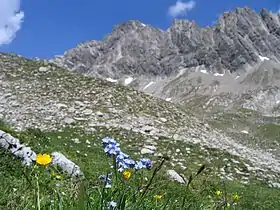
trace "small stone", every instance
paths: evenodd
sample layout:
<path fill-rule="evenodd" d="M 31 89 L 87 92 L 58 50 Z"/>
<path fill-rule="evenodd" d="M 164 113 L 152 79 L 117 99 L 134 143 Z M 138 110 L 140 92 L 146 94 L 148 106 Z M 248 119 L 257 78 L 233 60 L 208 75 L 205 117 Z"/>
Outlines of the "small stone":
<path fill-rule="evenodd" d="M 104 115 L 102 112 L 98 111 L 97 110 L 96 115 L 99 117 L 103 117 Z"/>
<path fill-rule="evenodd" d="M 142 148 L 140 152 L 142 154 L 154 154 L 154 151 L 146 148 Z"/>
<path fill-rule="evenodd" d="M 91 115 L 92 114 L 92 110 L 90 109 L 85 109 L 84 111 L 83 109 L 83 114 L 86 115 Z"/>
<path fill-rule="evenodd" d="M 144 128 L 143 126 L 143 131 L 147 133 L 150 133 L 153 129 L 153 127 L 149 126 L 145 126 Z"/>
<path fill-rule="evenodd" d="M 76 101 L 74 102 L 76 106 L 83 107 L 86 105 L 82 102 L 80 101 Z"/>
<path fill-rule="evenodd" d="M 39 70 L 39 72 L 46 72 L 50 69 L 47 67 L 40 67 Z"/>
<path fill-rule="evenodd" d="M 59 103 L 55 105 L 59 108 L 57 109 L 67 108 L 67 105 L 65 104 Z"/>
<path fill-rule="evenodd" d="M 73 142 L 77 144 L 81 143 L 79 142 L 81 141 L 77 138 L 72 139 Z"/>
<path fill-rule="evenodd" d="M 72 124 L 76 121 L 73 119 L 68 117 L 64 119 L 64 123 L 68 124 Z"/>
<path fill-rule="evenodd" d="M 186 182 L 181 175 L 180 175 L 174 170 L 168 170 L 167 173 L 168 176 L 171 180 L 176 181 L 182 184 L 186 184 Z"/>
<path fill-rule="evenodd" d="M 241 133 L 245 134 L 249 134 L 249 132 L 245 130 L 242 130 Z"/>
<path fill-rule="evenodd" d="M 144 148 L 155 151 L 157 148 L 155 146 L 151 145 L 145 145 Z"/>

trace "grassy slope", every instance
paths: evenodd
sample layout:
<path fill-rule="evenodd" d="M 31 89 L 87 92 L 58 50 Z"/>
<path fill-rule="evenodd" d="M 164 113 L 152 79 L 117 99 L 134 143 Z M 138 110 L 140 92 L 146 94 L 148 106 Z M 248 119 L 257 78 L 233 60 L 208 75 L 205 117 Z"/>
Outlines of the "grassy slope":
<path fill-rule="evenodd" d="M 108 106 L 106 101 L 110 101 L 111 105 L 133 115 L 141 115 L 146 114 L 150 116 L 163 117 L 167 118 L 166 127 L 175 127 L 179 125 L 188 125 L 188 117 L 181 117 L 187 114 L 179 108 L 171 104 L 140 93 L 136 91 L 132 91 L 124 87 L 70 73 L 60 68 L 46 73 L 38 72 L 39 66 L 44 66 L 43 62 L 23 59 L 15 56 L 2 59 L 3 66 L 11 65 L 6 72 L 6 79 L 24 85 L 36 85 L 32 88 L 27 88 L 21 92 L 13 90 L 19 94 L 31 94 L 25 100 L 32 100 L 36 97 L 42 98 L 42 93 L 49 92 L 54 94 L 50 96 L 44 95 L 45 99 L 59 96 L 66 104 L 70 101 L 83 99 L 96 102 L 96 106 L 90 107 L 95 111 L 107 112 Z M 23 132 L 16 132 L 1 123 L 0 128 L 9 132 L 14 136 L 18 136 L 21 141 L 31 146 L 35 152 L 48 152 L 59 151 L 78 164 L 86 174 L 88 187 L 91 191 L 96 185 L 97 177 L 108 169 L 109 163 L 102 150 L 100 140 L 106 135 L 110 135 L 115 138 L 123 145 L 122 149 L 134 157 L 140 157 L 139 150 L 151 137 L 130 131 L 114 128 L 94 127 L 94 131 L 86 132 L 80 128 L 84 126 L 82 122 L 70 128 L 66 127 L 50 132 L 31 129 Z M 187 193 L 189 204 L 197 208 L 202 204 L 208 205 L 210 201 L 206 197 L 213 194 L 213 190 L 223 188 L 218 182 L 218 175 L 221 171 L 225 171 L 237 179 L 241 178 L 235 170 L 241 171 L 243 175 L 247 173 L 243 161 L 230 155 L 226 152 L 214 149 L 203 148 L 199 145 L 186 143 L 163 137 L 156 140 L 158 151 L 168 156 L 170 160 L 162 172 L 167 168 L 176 170 L 187 177 L 205 163 L 207 167 L 201 179 L 197 181 L 196 187 L 203 189 L 201 193 L 197 189 Z M 6 190 L 1 191 L 1 208 L 18 206 L 20 210 L 25 206 L 33 206 L 34 192 L 27 189 L 30 183 L 27 176 L 22 174 L 30 174 L 30 169 L 24 169 L 19 162 L 3 151 L 1 151 L 1 166 L 0 179 Z M 247 178 L 235 182 L 227 181 L 226 185 L 229 192 L 237 192 L 242 195 L 241 204 L 242 209 L 278 209 L 280 205 L 276 198 L 280 195 L 278 190 L 271 189 L 255 181 L 249 174 Z M 170 203 L 174 203 L 179 198 L 186 187 L 167 181 L 162 174 L 150 195 L 150 197 L 159 192 L 166 192 L 165 201 L 171 198 Z M 71 197 L 78 189 L 67 181 L 61 181 L 67 202 L 71 203 Z M 249 186 L 241 184 L 248 179 L 253 180 Z M 79 139 L 81 143 L 73 143 L 75 138 Z M 270 195 L 269 199 L 259 194 Z M 151 157 L 154 161 L 158 161 L 156 157 Z M 155 203 L 151 201 L 151 206 L 155 207 Z M 178 208 L 169 204 L 169 208 Z M 105 98 L 111 94 L 112 98 Z M 88 94 L 82 94 L 86 90 Z M 95 94 L 89 94 L 92 90 Z M 205 180 L 208 184 L 203 184 Z"/>
<path fill-rule="evenodd" d="M 36 130 L 31 130 L 19 133 L 13 131 L 2 123 L 0 129 L 8 131 L 30 145 L 36 151 L 52 152 L 57 150 L 62 152 L 68 157 L 81 166 L 87 177 L 87 186 L 91 191 L 99 175 L 105 172 L 109 168 L 108 159 L 103 153 L 100 142 L 100 136 L 107 134 L 106 130 L 100 130 L 96 133 L 91 134 L 87 134 L 81 131 L 70 129 L 66 129 L 60 132 L 51 132 L 43 133 Z M 21 166 L 19 160 L 14 159 L 13 157 L 2 150 L 1 151 L 1 164 L 0 180 L 4 190 L 0 192 L 0 204 L 1 208 L 12 207 L 18 207 L 22 210 L 24 206 L 33 206 L 34 192 L 32 191 L 27 180 L 30 169 L 27 169 Z M 238 206 L 242 209 L 280 209 L 280 204 L 279 199 L 280 191 L 275 189 L 269 188 L 260 184 L 243 185 L 239 182 L 232 182 L 226 181 L 226 189 L 228 194 L 238 192 L 242 197 Z M 214 198 L 213 191 L 219 188 L 224 192 L 222 183 L 219 183 L 217 177 L 213 174 L 211 170 L 205 170 L 200 178 L 194 184 L 195 190 L 187 191 L 187 202 L 195 209 L 202 209 L 201 205 L 209 205 L 210 200 L 206 198 L 210 193 Z M 170 209 L 173 208 L 179 209 L 179 206 L 170 206 L 182 196 L 182 192 L 186 190 L 184 186 L 179 184 L 166 181 L 163 175 L 160 175 L 151 192 L 147 195 L 151 197 L 155 194 L 165 193 L 164 201 L 171 199 L 172 202 L 168 205 Z M 109 133 L 120 141 L 122 145 L 129 145 L 131 146 L 123 149 L 129 154 L 134 154 L 133 145 L 128 144 L 128 142 L 140 143 L 141 136 L 125 133 L 119 130 Z M 184 159 L 188 162 L 189 168 L 184 172 L 187 177 L 191 172 L 196 170 L 200 167 L 193 163 L 196 161 L 191 157 Z M 66 193 L 69 197 L 76 190 L 75 186 L 69 186 L 69 182 L 59 182 Z M 71 141 L 72 138 L 79 138 L 81 143 L 78 145 Z M 90 145 L 84 142 L 89 139 Z M 65 198 L 67 202 L 71 203 L 72 201 Z M 27 173 L 27 178 L 22 175 Z M 155 205 L 151 199 L 151 205 Z M 86 158 L 84 154 L 88 154 Z M 79 153 L 76 152 L 79 148 Z M 125 135 L 127 138 L 123 138 Z M 218 166 L 214 163 L 212 164 Z"/>

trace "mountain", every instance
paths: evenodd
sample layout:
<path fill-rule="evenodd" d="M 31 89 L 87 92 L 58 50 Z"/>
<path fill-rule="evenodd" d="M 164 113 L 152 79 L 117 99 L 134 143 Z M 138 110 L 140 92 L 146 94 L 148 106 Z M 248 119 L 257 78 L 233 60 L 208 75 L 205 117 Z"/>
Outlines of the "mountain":
<path fill-rule="evenodd" d="M 98 78 L 104 79 L 110 82 L 117 82 L 166 100 L 183 104 L 187 104 L 197 98 L 204 97 L 209 99 L 207 103 L 211 104 L 214 99 L 220 106 L 222 111 L 230 105 L 234 107 L 250 107 L 257 111 L 269 116 L 279 115 L 278 106 L 278 95 L 280 63 L 280 14 L 275 14 L 264 8 L 258 13 L 249 8 L 238 8 L 234 11 L 225 12 L 218 19 L 216 24 L 210 27 L 200 27 L 195 22 L 187 20 L 175 20 L 170 27 L 165 31 L 144 24 L 138 21 L 128 21 L 117 26 L 101 41 L 89 41 L 80 44 L 76 47 L 65 52 L 63 56 L 56 56 L 51 62 L 75 72 L 81 73 Z M 262 101 L 269 99 L 274 98 L 269 104 Z M 248 100 L 249 94 L 253 101 Z M 267 90 L 270 94 L 266 95 Z"/>

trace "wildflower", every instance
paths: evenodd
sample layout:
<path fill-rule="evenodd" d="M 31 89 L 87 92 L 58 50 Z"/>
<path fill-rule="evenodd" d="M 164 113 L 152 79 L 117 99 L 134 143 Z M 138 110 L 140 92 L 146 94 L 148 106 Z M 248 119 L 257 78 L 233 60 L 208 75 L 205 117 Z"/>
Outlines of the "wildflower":
<path fill-rule="evenodd" d="M 133 168 L 135 165 L 135 161 L 129 158 L 125 159 L 124 158 L 124 162 L 129 168 Z"/>
<path fill-rule="evenodd" d="M 132 173 L 133 172 L 127 170 L 123 172 L 123 176 L 125 180 L 127 180 L 131 177 Z"/>
<path fill-rule="evenodd" d="M 112 156 L 110 155 L 115 155 L 115 156 L 119 154 L 120 152 L 121 154 L 121 151 L 119 147 L 119 145 L 114 139 L 109 137 L 106 137 L 102 139 L 102 143 L 104 148 L 104 151 L 107 155 Z"/>
<path fill-rule="evenodd" d="M 109 144 L 104 148 L 104 152 L 108 155 L 110 156 L 113 155 L 118 155 L 121 151 L 119 147 L 118 146 L 118 145 L 113 144 Z"/>
<path fill-rule="evenodd" d="M 52 160 L 51 156 L 48 154 L 38 154 L 36 157 L 36 162 L 37 164 L 45 166 L 46 165 L 50 164 Z"/>
<path fill-rule="evenodd" d="M 236 193 L 232 196 L 233 202 L 237 202 L 240 198 L 240 196 Z"/>
<path fill-rule="evenodd" d="M 111 188 L 112 187 L 111 182 L 112 173 L 105 175 L 100 175 L 99 178 L 101 181 L 102 182 L 105 184 L 105 188 Z"/>
<path fill-rule="evenodd" d="M 218 189 L 215 193 L 217 196 L 221 196 L 222 194 L 223 193 L 219 190 Z"/>
<path fill-rule="evenodd" d="M 114 156 L 116 157 L 116 161 L 117 169 L 119 172 L 124 172 L 125 169 L 130 169 L 134 168 L 135 170 L 139 170 L 143 168 L 150 169 L 151 169 L 153 165 L 151 160 L 146 158 L 143 158 L 136 162 L 132 159 L 126 154 L 121 151 L 119 143 L 117 143 L 115 139 L 108 137 L 106 137 L 102 139 L 102 143 L 104 148 L 104 152 L 109 156 L 115 155 Z"/>
<path fill-rule="evenodd" d="M 117 162 L 118 170 L 119 172 L 123 172 L 126 169 L 130 168 L 134 168 L 135 164 L 135 161 L 130 158 L 128 157 L 130 156 L 125 156 L 125 158 L 119 158 L 119 154 L 117 157 Z"/>
<path fill-rule="evenodd" d="M 153 197 L 157 200 L 161 200 L 163 196 L 164 195 L 156 195 Z"/>
<path fill-rule="evenodd" d="M 117 162 L 120 162 L 124 160 L 129 158 L 129 156 L 121 151 L 120 152 L 117 156 L 116 158 Z"/>
<path fill-rule="evenodd" d="M 119 146 L 119 145 L 114 139 L 109 137 L 106 137 L 102 139 L 102 143 L 104 147 L 105 147 L 110 144 L 113 145 Z"/>
<path fill-rule="evenodd" d="M 146 158 L 142 158 L 142 160 L 141 158 L 139 162 L 138 160 L 135 166 L 135 169 L 138 170 L 143 169 L 141 168 L 151 169 L 153 165 L 151 160 Z"/>
<path fill-rule="evenodd" d="M 62 179 L 62 176 L 60 175 L 56 175 L 55 178 L 58 179 Z"/>

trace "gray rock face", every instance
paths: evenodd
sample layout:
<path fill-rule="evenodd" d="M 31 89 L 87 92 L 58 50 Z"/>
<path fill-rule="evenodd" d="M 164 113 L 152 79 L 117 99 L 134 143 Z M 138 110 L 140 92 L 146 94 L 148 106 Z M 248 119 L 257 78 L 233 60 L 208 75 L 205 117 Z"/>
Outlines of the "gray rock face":
<path fill-rule="evenodd" d="M 130 75 L 134 74 L 141 75 L 164 76 L 178 73 L 180 69 L 202 66 L 213 72 L 223 72 L 225 69 L 234 72 L 246 64 L 252 65 L 258 61 L 258 55 L 266 56 L 277 61 L 280 61 L 280 18 L 279 14 L 274 14 L 265 9 L 258 13 L 248 8 L 238 8 L 234 11 L 230 12 L 226 12 L 219 17 L 216 25 L 204 28 L 199 27 L 196 23 L 186 20 L 175 20 L 171 26 L 166 32 L 141 23 L 138 21 L 131 21 L 119 25 L 102 41 L 91 41 L 80 44 L 76 47 L 66 52 L 64 56 L 55 58 L 54 62 L 75 71 L 105 78 L 110 77 L 118 79 L 123 75 Z"/>

